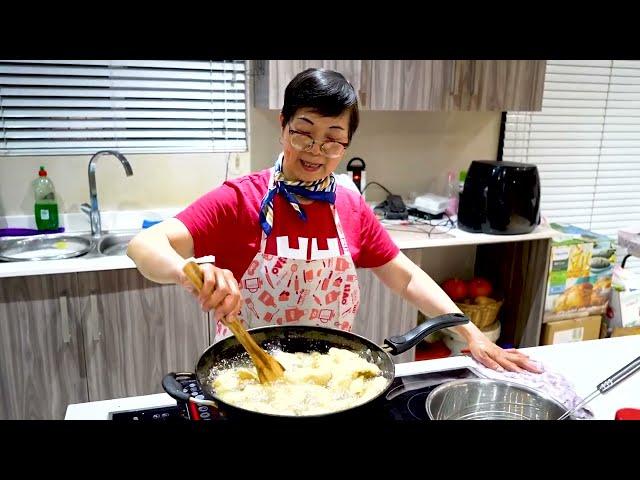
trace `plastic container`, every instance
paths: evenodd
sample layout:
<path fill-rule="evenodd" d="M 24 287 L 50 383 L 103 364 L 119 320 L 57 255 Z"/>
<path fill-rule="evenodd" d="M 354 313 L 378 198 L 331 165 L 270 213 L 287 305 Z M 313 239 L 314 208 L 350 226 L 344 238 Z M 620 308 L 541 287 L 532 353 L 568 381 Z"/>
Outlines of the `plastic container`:
<path fill-rule="evenodd" d="M 621 408 L 616 411 L 615 416 L 615 420 L 640 420 L 640 409 L 630 408 Z"/>
<path fill-rule="evenodd" d="M 447 329 L 448 330 L 442 330 L 443 334 L 443 341 L 447 348 L 451 349 L 451 355 L 456 355 L 460 354 L 462 350 L 469 347 L 463 337 L 451 330 Z M 501 325 L 499 321 L 494 322 L 496 323 L 480 329 L 485 336 L 491 341 L 495 343 L 500 335 L 501 329 Z"/>
<path fill-rule="evenodd" d="M 158 214 L 154 212 L 146 212 L 143 217 L 143 219 L 142 228 L 145 229 L 150 227 L 163 221 L 163 218 Z"/>
<path fill-rule="evenodd" d="M 161 220 L 152 220 L 144 219 L 142 225 L 142 229 L 146 229 L 156 224 L 161 223 Z"/>
<path fill-rule="evenodd" d="M 446 195 L 449 200 L 445 213 L 450 216 L 457 215 L 459 198 L 459 187 L 458 183 L 455 178 L 453 172 L 449 172 L 448 175 L 447 182 Z"/>
<path fill-rule="evenodd" d="M 431 343 L 422 342 L 416 346 L 415 351 L 415 361 L 429 360 L 439 358 L 446 358 L 451 356 L 451 350 L 444 344 L 443 340 L 438 340 L 438 341 Z"/>
<path fill-rule="evenodd" d="M 51 180 L 48 176 L 44 166 L 40 166 L 38 177 L 34 180 L 33 185 L 35 201 L 34 209 L 35 221 L 38 230 L 54 230 L 58 229 L 59 225 L 58 208 L 54 186 Z"/>

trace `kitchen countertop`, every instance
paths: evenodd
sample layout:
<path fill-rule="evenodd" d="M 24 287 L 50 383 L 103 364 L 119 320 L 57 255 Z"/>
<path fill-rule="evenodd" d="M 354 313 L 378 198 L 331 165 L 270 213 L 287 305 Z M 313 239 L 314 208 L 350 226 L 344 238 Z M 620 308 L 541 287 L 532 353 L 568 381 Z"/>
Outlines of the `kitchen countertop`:
<path fill-rule="evenodd" d="M 499 235 L 475 234 L 456 229 L 452 229 L 443 233 L 433 232 L 431 237 L 424 231 L 418 231 L 415 226 L 398 224 L 384 225 L 393 240 L 401 250 L 462 245 L 472 245 L 533 240 L 551 238 L 554 231 L 545 226 L 539 226 L 532 233 L 519 235 Z M 39 275 L 136 268 L 134 262 L 123 254 L 114 256 L 86 256 L 61 260 L 6 262 L 0 262 L 0 278 Z M 132 222 L 131 218 L 138 220 L 140 216 L 126 215 L 118 213 L 114 215 L 103 215 L 105 230 L 116 233 L 141 223 Z M 211 261 L 213 257 L 205 257 L 196 260 L 200 263 Z M 75 230 L 67 228 L 64 235 L 73 235 Z M 86 231 L 76 231 L 76 233 L 86 233 Z M 417 228 L 425 228 L 424 224 Z"/>
<path fill-rule="evenodd" d="M 0 278 L 39 275 L 56 274 L 108 270 L 127 269 L 132 269 L 136 267 L 133 261 L 125 255 L 114 255 L 112 256 L 89 257 L 85 258 L 81 257 L 61 260 L 33 261 L 9 262 L 0 262 Z M 194 259 L 198 263 L 214 262 L 215 257 L 210 256 Z"/>
<path fill-rule="evenodd" d="M 626 336 L 620 337 L 526 348 L 520 350 L 535 360 L 542 362 L 547 368 L 563 375 L 572 383 L 577 394 L 584 398 L 594 391 L 598 384 L 640 355 L 640 336 Z M 107 419 L 110 412 L 175 405 L 175 400 L 165 393 L 68 405 L 65 420 L 80 420 Z M 593 399 L 588 405 L 597 420 L 614 420 L 617 409 L 626 408 L 640 408 L 640 374 L 638 372 L 610 391 Z M 405 375 L 438 371 L 467 366 L 474 366 L 474 361 L 465 355 L 446 358 L 404 363 L 396 365 L 396 375 Z"/>
<path fill-rule="evenodd" d="M 536 240 L 550 238 L 556 233 L 553 229 L 543 225 L 538 226 L 533 232 L 527 234 L 513 235 L 492 235 L 480 233 L 471 233 L 455 228 L 439 234 L 437 228 L 430 238 L 426 232 L 415 231 L 415 227 L 400 225 L 385 225 L 383 224 L 396 244 L 401 249 L 411 249 L 450 246 L 488 244 Z"/>

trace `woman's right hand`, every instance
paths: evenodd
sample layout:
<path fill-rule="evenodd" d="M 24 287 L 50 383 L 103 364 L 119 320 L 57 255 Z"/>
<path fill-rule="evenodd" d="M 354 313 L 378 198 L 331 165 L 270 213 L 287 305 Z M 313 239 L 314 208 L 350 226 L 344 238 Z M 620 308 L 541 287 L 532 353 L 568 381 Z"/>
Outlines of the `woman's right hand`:
<path fill-rule="evenodd" d="M 179 275 L 179 283 L 197 298 L 201 306 L 202 310 L 206 312 L 214 310 L 214 319 L 216 322 L 220 320 L 225 321 L 225 317 L 230 313 L 235 313 L 239 312 L 241 305 L 241 298 L 239 286 L 235 278 L 230 270 L 218 268 L 211 264 L 201 264 L 200 267 L 204 274 L 203 287 L 199 293 L 184 272 L 180 270 Z"/>

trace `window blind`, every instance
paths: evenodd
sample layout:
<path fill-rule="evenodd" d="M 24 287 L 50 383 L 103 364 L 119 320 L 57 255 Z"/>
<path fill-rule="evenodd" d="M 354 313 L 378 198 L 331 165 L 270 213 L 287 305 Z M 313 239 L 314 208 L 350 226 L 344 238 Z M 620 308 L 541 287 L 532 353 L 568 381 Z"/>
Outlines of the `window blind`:
<path fill-rule="evenodd" d="M 502 159 L 537 164 L 541 180 L 541 211 L 549 220 L 568 223 L 616 238 L 618 229 L 640 223 L 640 61 L 597 60 L 553 60 L 547 62 L 542 110 L 538 112 L 507 112 Z M 628 265 L 637 267 L 637 261 L 630 261 Z"/>
<path fill-rule="evenodd" d="M 0 118 L 1 132 L 0 155 L 46 155 L 88 153 L 104 148 L 115 148 L 125 153 L 246 151 L 246 86 L 244 61 L 68 60 L 0 60 Z"/>

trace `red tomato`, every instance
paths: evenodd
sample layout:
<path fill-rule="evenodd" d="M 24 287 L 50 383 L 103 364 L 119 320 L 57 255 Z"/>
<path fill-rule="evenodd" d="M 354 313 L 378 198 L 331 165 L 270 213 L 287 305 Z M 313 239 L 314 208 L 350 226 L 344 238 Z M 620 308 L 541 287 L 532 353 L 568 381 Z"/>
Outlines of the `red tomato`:
<path fill-rule="evenodd" d="M 460 279 L 454 278 L 446 280 L 442 284 L 442 288 L 452 300 L 456 301 L 465 299 L 468 295 L 468 290 L 466 282 Z"/>
<path fill-rule="evenodd" d="M 471 280 L 468 284 L 469 293 L 470 297 L 475 298 L 480 296 L 489 297 L 493 291 L 493 287 L 491 283 L 487 280 L 480 277 L 476 277 Z"/>

